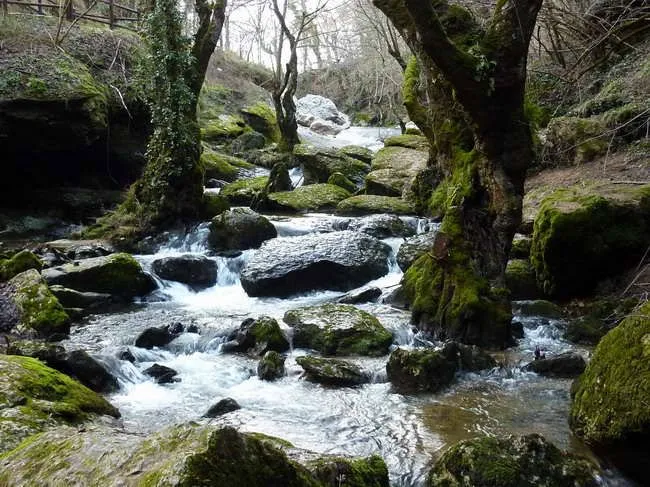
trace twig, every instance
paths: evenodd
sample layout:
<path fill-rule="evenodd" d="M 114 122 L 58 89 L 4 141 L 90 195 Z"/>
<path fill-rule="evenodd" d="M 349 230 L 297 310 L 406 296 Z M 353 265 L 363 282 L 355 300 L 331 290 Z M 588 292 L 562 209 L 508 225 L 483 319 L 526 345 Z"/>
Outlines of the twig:
<path fill-rule="evenodd" d="M 119 39 L 118 42 L 116 49 L 115 54 L 111 63 L 108 69 L 109 72 L 113 67 L 115 63 L 119 53 L 119 49 L 121 44 L 121 40 L 123 39 Z"/>
<path fill-rule="evenodd" d="M 130 113 L 122 95 L 119 89 L 115 86 L 111 84 L 108 85 L 116 91 L 125 110 L 130 119 L 132 119 L 132 117 Z"/>

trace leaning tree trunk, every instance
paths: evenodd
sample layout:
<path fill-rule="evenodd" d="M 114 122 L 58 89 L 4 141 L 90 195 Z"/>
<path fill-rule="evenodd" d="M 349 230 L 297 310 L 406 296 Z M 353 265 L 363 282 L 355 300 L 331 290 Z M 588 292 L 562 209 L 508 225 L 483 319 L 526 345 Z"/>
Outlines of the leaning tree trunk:
<path fill-rule="evenodd" d="M 511 315 L 504 275 L 513 236 L 520 223 L 525 173 L 533 158 L 531 133 L 523 109 L 528 45 L 542 0 L 506 0 L 498 3 L 486 28 L 482 28 L 466 9 L 442 1 L 420 0 L 374 0 L 374 4 L 390 18 L 417 57 L 417 68 L 406 69 L 405 87 L 411 84 L 409 112 L 417 113 L 431 146 L 429 167 L 419 178 L 416 190 L 420 208 L 443 219 L 431 250 L 415 262 L 406 272 L 403 282 L 405 294 L 412 306 L 413 318 L 421 327 L 428 329 L 440 338 L 454 338 L 469 343 L 498 347 L 506 346 L 511 339 L 510 327 Z M 424 97 L 414 95 L 417 82 L 414 76 L 422 76 Z"/>

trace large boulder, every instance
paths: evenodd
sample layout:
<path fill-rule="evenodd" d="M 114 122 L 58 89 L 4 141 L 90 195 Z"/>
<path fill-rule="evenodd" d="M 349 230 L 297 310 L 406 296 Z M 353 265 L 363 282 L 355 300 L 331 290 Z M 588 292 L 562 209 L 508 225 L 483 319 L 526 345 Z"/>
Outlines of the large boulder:
<path fill-rule="evenodd" d="M 347 227 L 347 229 L 364 233 L 376 238 L 381 239 L 396 237 L 400 237 L 404 238 L 413 236 L 416 232 L 415 228 L 407 223 L 396 215 L 382 215 L 380 214 L 351 220 Z"/>
<path fill-rule="evenodd" d="M 107 306 L 113 302 L 113 296 L 107 293 L 83 292 L 57 285 L 53 285 L 49 287 L 52 293 L 59 301 L 64 308 L 70 308 L 86 310 L 98 309 Z"/>
<path fill-rule="evenodd" d="M 346 155 L 339 151 L 334 149 L 318 148 L 304 144 L 299 144 L 294 147 L 293 152 L 294 160 L 303 167 L 304 173 L 304 185 L 320 183 L 327 183 L 328 179 L 335 173 L 340 173 L 359 187 L 363 185 L 364 179 L 370 168 L 367 164 L 357 159 Z"/>
<path fill-rule="evenodd" d="M 246 320 L 240 325 L 239 329 L 235 331 L 228 337 L 228 341 L 223 346 L 223 351 L 228 352 L 246 352 L 251 354 L 260 356 L 269 351 L 282 352 L 289 350 L 290 345 L 283 333 L 277 321 L 273 318 L 266 316 L 262 316 L 257 319 L 250 318 Z"/>
<path fill-rule="evenodd" d="M 339 149 L 340 152 L 348 156 L 361 161 L 369 165 L 371 164 L 373 153 L 370 149 L 365 147 L 354 145 L 347 145 Z"/>
<path fill-rule="evenodd" d="M 427 232 L 408 239 L 401 245 L 396 256 L 397 262 L 401 270 L 404 272 L 421 256 L 432 249 L 435 239 L 436 232 Z"/>
<path fill-rule="evenodd" d="M 357 458 L 328 457 L 297 450 L 287 441 L 255 433 L 241 433 L 230 427 L 217 428 L 192 422 L 170 427 L 148 436 L 132 434 L 121 429 L 98 425 L 89 426 L 83 431 L 68 427 L 61 427 L 34 438 L 2 458 L 3 469 L 0 473 L 0 484 L 10 487 L 40 484 L 44 478 L 52 485 L 102 485 L 111 486 L 126 485 L 141 486 L 152 485 L 176 487 L 201 486 L 337 487 L 346 485 L 358 487 L 389 487 L 386 464 L 379 457 Z"/>
<path fill-rule="evenodd" d="M 469 346 L 454 342 L 449 342 L 439 349 L 422 349 L 408 350 L 399 348 L 392 352 L 386 367 L 388 378 L 396 390 L 403 393 L 418 392 L 436 392 L 451 384 L 457 372 L 462 370 L 469 371 L 477 371 L 492 368 L 497 365 L 495 360 L 489 355 L 476 346 Z"/>
<path fill-rule="evenodd" d="M 40 272 L 42 270 L 43 264 L 39 258 L 31 252 L 26 250 L 24 250 L 17 253 L 10 258 L 4 258 L 0 257 L 0 281 L 8 280 L 25 271 L 30 269 L 34 269 Z"/>
<path fill-rule="evenodd" d="M 291 191 L 286 191 L 268 194 L 269 207 L 275 210 L 295 212 L 308 211 L 321 211 L 332 210 L 336 208 L 339 202 L 347 198 L 351 195 L 348 191 L 336 185 L 330 184 L 312 184 L 298 187 Z"/>
<path fill-rule="evenodd" d="M 585 370 L 586 364 L 585 360 L 580 354 L 572 352 L 567 352 L 552 356 L 538 359 L 526 365 L 523 369 L 527 371 L 531 371 L 545 376 L 558 377 L 577 377 Z"/>
<path fill-rule="evenodd" d="M 339 304 L 325 304 L 291 310 L 286 312 L 283 319 L 293 330 L 293 343 L 295 347 L 315 349 L 325 355 L 355 355 L 378 356 L 386 354 L 392 342 L 392 334 L 382 326 L 376 317 L 351 305 Z"/>
<path fill-rule="evenodd" d="M 409 190 L 418 173 L 427 167 L 428 153 L 408 148 L 391 146 L 380 149 L 373 158 L 371 170 L 366 177 L 365 182 L 367 194 L 398 197 L 405 195 L 405 190 Z"/>
<path fill-rule="evenodd" d="M 130 254 L 121 253 L 108 256 L 85 259 L 44 270 L 43 276 L 49 285 L 55 284 L 81 291 L 87 291 L 112 294 L 123 298 L 131 298 L 145 295 L 157 288 L 154 280 L 147 274 L 143 270 L 139 263 Z"/>
<path fill-rule="evenodd" d="M 241 174 L 241 170 L 252 169 L 256 166 L 242 159 L 214 151 L 204 147 L 201 157 L 201 162 L 203 166 L 206 180 L 213 179 L 224 181 L 232 182 Z"/>
<path fill-rule="evenodd" d="M 337 207 L 336 212 L 340 214 L 349 215 L 363 215 L 381 213 L 386 213 L 400 215 L 411 215 L 416 213 L 411 204 L 399 197 L 382 196 L 367 194 L 350 197 L 340 202 Z"/>
<path fill-rule="evenodd" d="M 349 231 L 320 234 L 311 234 L 285 239 L 276 239 L 265 242 L 243 269 L 241 275 L 241 284 L 249 296 L 284 296 L 319 289 L 327 289 L 347 291 L 387 273 L 390 247 L 374 238 Z"/>
<path fill-rule="evenodd" d="M 314 124 L 321 125 L 330 125 L 335 129 L 333 135 L 345 128 L 349 127 L 350 123 L 347 115 L 339 112 L 333 101 L 320 95 L 308 94 L 296 101 L 296 121 L 301 125 L 308 127 L 317 132 L 318 131 L 313 129 Z"/>
<path fill-rule="evenodd" d="M 241 250 L 259 247 L 264 241 L 277 237 L 277 231 L 271 222 L 265 217 L 248 208 L 232 208 L 213 218 L 209 226 L 210 232 L 208 238 L 208 242 L 211 248 L 218 250 Z"/>
<path fill-rule="evenodd" d="M 54 335 L 67 335 L 69 331 L 69 317 L 57 298 L 51 293 L 46 283 L 36 269 L 30 269 L 15 276 L 7 283 L 0 286 L 0 331 L 11 331 L 21 335 L 47 338 Z"/>
<path fill-rule="evenodd" d="M 250 206 L 253 201 L 265 190 L 269 180 L 268 176 L 257 176 L 259 177 L 248 178 L 235 181 L 224 186 L 220 191 L 220 195 L 226 198 L 231 205 L 235 205 Z"/>
<path fill-rule="evenodd" d="M 608 457 L 623 470 L 641 480 L 647 479 L 647 468 L 645 463 L 650 453 L 650 408 L 647 401 L 650 396 L 650 303 L 646 302 L 643 306 L 633 312 L 619 325 L 604 336 L 598 344 L 584 373 L 575 382 L 572 389 L 572 402 L 569 421 L 572 429 L 576 435 Z"/>
<path fill-rule="evenodd" d="M 370 376 L 362 371 L 360 367 L 350 362 L 337 359 L 325 358 L 319 358 L 311 356 L 296 357 L 296 361 L 303 369 L 308 380 L 326 385 L 346 387 L 349 386 L 355 386 L 370 382 Z"/>
<path fill-rule="evenodd" d="M 267 142 L 279 142 L 281 137 L 277 122 L 275 111 L 269 104 L 262 102 L 258 102 L 239 110 L 248 125 L 256 132 L 260 133 L 266 138 Z"/>
<path fill-rule="evenodd" d="M 556 297 L 569 297 L 591 293 L 599 280 L 617 275 L 638 262 L 648 247 L 650 240 L 650 185 L 640 186 L 604 183 L 600 185 L 586 188 L 579 186 L 555 191 L 544 200 L 535 221 L 531 253 L 531 260 L 540 286 L 546 294 Z"/>
<path fill-rule="evenodd" d="M 89 259 L 87 258 L 106 256 L 116 252 L 115 248 L 109 242 L 102 240 L 81 240 L 60 239 L 48 242 L 43 246 L 47 251 L 51 251 L 62 254 L 68 259 L 72 260 Z"/>
<path fill-rule="evenodd" d="M 10 450 L 15 447 L 24 439 L 36 433 L 58 424 L 77 424 L 89 419 L 96 415 L 120 416 L 119 412 L 101 396 L 64 374 L 48 367 L 35 358 L 10 355 L 0 355 L 0 417 L 0 454 Z M 12 472 L 3 465 L 0 475 L 0 484 L 7 481 L 5 473 Z M 33 481 L 23 485 L 33 485 Z"/>
<path fill-rule="evenodd" d="M 439 459 L 429 474 L 426 485 L 430 487 L 472 487 L 476 486 L 505 487 L 552 487 L 561 486 L 584 487 L 596 487 L 602 484 L 598 469 L 586 459 L 560 450 L 541 436 L 536 434 L 524 436 L 512 436 L 504 438 L 483 437 L 462 441 L 449 448 Z"/>
<path fill-rule="evenodd" d="M 110 373 L 104 365 L 82 350 L 78 350 L 67 353 L 64 365 L 61 370 L 76 379 L 90 389 L 96 392 L 107 393 L 115 392 L 119 390 L 119 384 L 115 376 Z"/>
<path fill-rule="evenodd" d="M 218 267 L 216 262 L 204 256 L 200 256 L 188 254 L 183 256 L 175 257 L 167 257 L 155 260 L 152 264 L 152 269 L 160 278 L 183 283 L 200 289 L 212 286 L 217 283 L 217 273 Z"/>

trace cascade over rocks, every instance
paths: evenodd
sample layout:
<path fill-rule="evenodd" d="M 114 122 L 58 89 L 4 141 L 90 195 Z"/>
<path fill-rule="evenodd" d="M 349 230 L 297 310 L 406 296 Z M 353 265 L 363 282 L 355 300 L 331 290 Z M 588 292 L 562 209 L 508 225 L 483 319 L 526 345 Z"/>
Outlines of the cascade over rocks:
<path fill-rule="evenodd" d="M 440 349 L 423 349 L 407 350 L 399 348 L 392 352 L 386 367 L 388 378 L 397 391 L 404 393 L 423 392 L 436 392 L 451 384 L 457 372 L 462 370 L 470 372 L 493 368 L 497 365 L 496 361 L 489 355 L 476 346 L 469 346 L 454 342 L 448 342 Z"/>
<path fill-rule="evenodd" d="M 585 458 L 562 451 L 538 434 L 522 436 L 512 436 L 504 438 L 484 437 L 462 441 L 449 448 L 439 459 L 429 474 L 426 485 L 430 487 L 446 486 L 451 487 L 480 486 L 501 487 L 553 487 L 558 486 L 593 487 L 602 486 L 598 469 Z"/>
<path fill-rule="evenodd" d="M 370 382 L 370 378 L 367 373 L 362 372 L 361 368 L 350 362 L 342 360 L 326 358 L 319 358 L 311 356 L 296 357 L 296 361 L 304 370 L 308 380 L 326 385 L 346 387 L 359 385 Z"/>
<path fill-rule="evenodd" d="M 150 367 L 144 370 L 143 374 L 147 375 L 155 379 L 155 382 L 159 384 L 165 384 L 170 383 L 177 382 L 181 379 L 176 378 L 178 372 L 172 368 L 155 363 Z"/>
<path fill-rule="evenodd" d="M 182 332 L 182 326 L 179 331 L 172 326 L 158 327 L 153 327 L 145 329 L 135 340 L 135 346 L 140 348 L 149 349 L 156 347 L 163 347 L 168 344 L 173 340 Z"/>
<path fill-rule="evenodd" d="M 264 241 L 277 237 L 277 231 L 271 222 L 265 217 L 247 208 L 232 208 L 213 218 L 209 226 L 210 230 L 208 241 L 210 247 L 216 250 L 242 250 L 259 247 Z"/>
<path fill-rule="evenodd" d="M 327 289 L 347 291 L 389 272 L 387 260 L 390 254 L 390 247 L 374 238 L 349 231 L 313 234 L 295 237 L 285 240 L 276 239 L 265 242 L 243 269 L 241 275 L 242 286 L 249 296 L 274 296 L 283 297 L 302 292 L 319 289 Z"/>
<path fill-rule="evenodd" d="M 152 266 L 153 270 L 160 278 L 184 283 L 199 289 L 213 286 L 217 281 L 217 263 L 214 261 L 204 256 L 188 255 L 177 257 L 167 257 L 153 261 Z"/>
<path fill-rule="evenodd" d="M 343 304 L 355 304 L 374 301 L 381 296 L 382 292 L 381 288 L 375 287 L 368 287 L 357 290 L 352 291 L 337 299 L 336 302 Z"/>
<path fill-rule="evenodd" d="M 374 316 L 351 305 L 339 304 L 325 304 L 287 311 L 284 316 L 283 321 L 293 328 L 293 343 L 295 347 L 315 349 L 324 355 L 355 355 L 378 356 L 386 354 L 392 342 L 392 334 L 382 326 Z"/>

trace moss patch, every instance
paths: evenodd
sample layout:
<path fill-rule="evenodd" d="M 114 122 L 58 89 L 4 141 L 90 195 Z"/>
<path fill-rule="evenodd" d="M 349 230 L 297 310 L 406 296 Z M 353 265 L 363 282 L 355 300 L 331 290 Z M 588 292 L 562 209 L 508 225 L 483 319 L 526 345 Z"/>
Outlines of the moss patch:
<path fill-rule="evenodd" d="M 41 270 L 43 265 L 39 258 L 35 256 L 31 251 L 24 250 L 17 253 L 10 258 L 6 259 L 0 258 L 0 281 L 8 280 L 21 273 L 27 270 L 32 269 L 39 271 Z"/>
<path fill-rule="evenodd" d="M 269 180 L 268 176 L 259 176 L 261 177 L 250 178 L 239 180 L 229 184 L 223 187 L 220 193 L 223 197 L 227 198 L 232 205 L 250 205 L 255 197 L 264 190 Z"/>
<path fill-rule="evenodd" d="M 337 205 L 336 212 L 340 214 L 353 215 L 361 215 L 377 213 L 386 213 L 402 215 L 414 214 L 416 212 L 409 203 L 400 198 L 395 197 L 372 195 L 357 195 L 343 200 Z"/>
<path fill-rule="evenodd" d="M 426 137 L 420 135 L 402 134 L 403 135 L 392 136 L 385 139 L 384 144 L 387 147 L 393 146 L 402 147 L 413 149 L 429 153 L 429 143 Z"/>
<path fill-rule="evenodd" d="M 336 208 L 339 202 L 349 197 L 350 193 L 346 190 L 336 185 L 330 184 L 313 184 L 299 187 L 291 191 L 272 193 L 268 194 L 268 199 L 273 208 L 282 210 L 299 211 L 315 211 L 330 210 Z"/>

